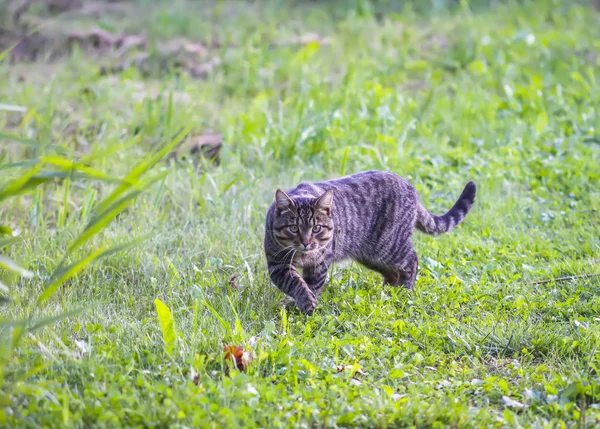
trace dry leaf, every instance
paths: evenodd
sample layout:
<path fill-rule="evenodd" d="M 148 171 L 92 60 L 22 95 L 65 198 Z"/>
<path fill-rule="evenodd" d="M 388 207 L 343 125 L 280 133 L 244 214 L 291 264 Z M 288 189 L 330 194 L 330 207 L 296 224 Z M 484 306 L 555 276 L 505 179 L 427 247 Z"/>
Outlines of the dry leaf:
<path fill-rule="evenodd" d="M 231 276 L 228 282 L 229 282 L 230 287 L 235 288 L 239 288 L 239 283 L 238 285 L 237 278 L 242 274 L 236 273 Z"/>
<path fill-rule="evenodd" d="M 238 370 L 242 371 L 246 371 L 249 364 L 253 361 L 254 357 L 253 353 L 244 349 L 243 347 L 239 346 L 225 345 L 224 348 L 225 356 L 225 360 L 230 360 L 235 366 Z"/>
<path fill-rule="evenodd" d="M 195 369 L 194 368 L 190 368 L 190 376 L 194 384 L 194 385 L 198 386 L 199 382 L 199 373 L 195 371 Z"/>
<path fill-rule="evenodd" d="M 336 368 L 337 373 L 343 372 L 344 371 L 348 369 L 352 370 L 354 366 L 349 366 L 347 367 L 343 365 L 337 365 Z M 356 369 L 353 375 L 353 378 L 357 376 L 364 376 L 368 375 L 367 373 L 362 370 L 362 368 L 358 367 L 360 368 Z"/>

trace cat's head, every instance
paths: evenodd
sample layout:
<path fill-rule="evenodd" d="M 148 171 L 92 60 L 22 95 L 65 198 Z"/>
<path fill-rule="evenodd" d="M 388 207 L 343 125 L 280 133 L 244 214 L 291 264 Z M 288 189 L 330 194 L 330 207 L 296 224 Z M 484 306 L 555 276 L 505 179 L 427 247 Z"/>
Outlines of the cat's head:
<path fill-rule="evenodd" d="M 275 197 L 275 216 L 273 228 L 275 238 L 282 246 L 302 252 L 306 252 L 325 247 L 329 244 L 333 237 L 333 222 L 331 214 L 333 199 L 333 191 L 329 190 L 317 198 L 291 198 L 283 191 L 277 190 Z"/>

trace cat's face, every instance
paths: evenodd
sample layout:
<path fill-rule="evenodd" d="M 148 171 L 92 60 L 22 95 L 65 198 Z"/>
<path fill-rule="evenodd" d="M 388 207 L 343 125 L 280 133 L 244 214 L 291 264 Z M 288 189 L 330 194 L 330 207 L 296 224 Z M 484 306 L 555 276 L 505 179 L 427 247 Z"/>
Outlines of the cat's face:
<path fill-rule="evenodd" d="M 292 199 L 284 191 L 276 190 L 276 210 L 273 228 L 275 238 L 283 247 L 297 250 L 301 252 L 307 252 L 325 247 L 329 244 L 333 237 L 333 221 L 331 215 L 331 210 L 333 199 L 333 191 L 328 191 L 316 199 Z"/>

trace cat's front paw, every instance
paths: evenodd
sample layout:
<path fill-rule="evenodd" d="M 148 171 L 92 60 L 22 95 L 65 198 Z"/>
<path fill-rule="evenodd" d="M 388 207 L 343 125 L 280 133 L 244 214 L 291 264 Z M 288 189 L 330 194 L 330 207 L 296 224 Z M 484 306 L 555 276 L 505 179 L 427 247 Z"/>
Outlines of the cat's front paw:
<path fill-rule="evenodd" d="M 317 305 L 316 297 L 312 294 L 308 295 L 308 294 L 300 298 L 296 299 L 296 305 L 300 311 L 304 314 L 309 316 L 312 315 Z"/>

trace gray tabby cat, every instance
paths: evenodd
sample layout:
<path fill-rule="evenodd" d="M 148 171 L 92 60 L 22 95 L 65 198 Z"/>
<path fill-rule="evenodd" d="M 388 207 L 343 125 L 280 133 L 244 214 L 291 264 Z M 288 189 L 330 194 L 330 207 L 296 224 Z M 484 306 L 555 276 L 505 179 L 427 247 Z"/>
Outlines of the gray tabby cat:
<path fill-rule="evenodd" d="M 462 222 L 475 200 L 476 186 L 472 180 L 467 184 L 457 202 L 444 216 L 433 216 L 420 202 L 416 190 L 408 181 L 391 172 L 369 171 L 333 180 L 314 183 L 303 182 L 287 193 L 277 189 L 274 202 L 267 213 L 264 246 L 271 280 L 281 290 L 294 299 L 297 306 L 303 314 L 312 314 L 327 277 L 328 269 L 334 261 L 352 259 L 369 268 L 382 274 L 386 283 L 413 288 L 417 273 L 418 259 L 410 239 L 415 228 L 432 236 L 449 231 Z"/>

